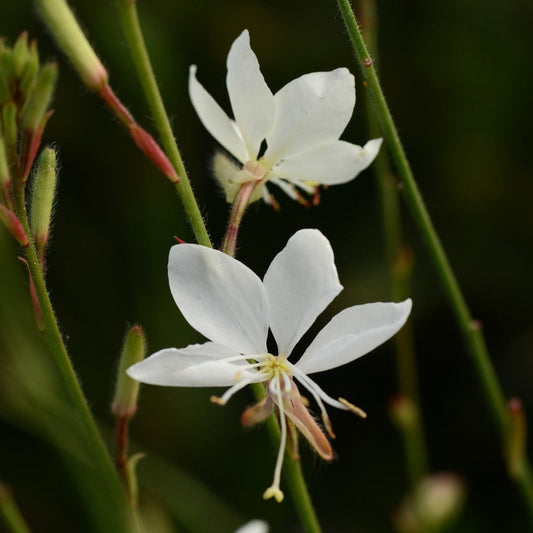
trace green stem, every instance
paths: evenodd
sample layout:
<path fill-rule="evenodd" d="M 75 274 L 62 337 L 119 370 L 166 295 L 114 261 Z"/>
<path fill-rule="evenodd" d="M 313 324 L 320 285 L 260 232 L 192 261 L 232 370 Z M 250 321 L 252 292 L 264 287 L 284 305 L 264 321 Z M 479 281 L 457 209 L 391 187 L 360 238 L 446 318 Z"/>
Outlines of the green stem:
<path fill-rule="evenodd" d="M 401 401 L 407 401 L 412 411 L 412 416 L 409 424 L 399 424 L 405 443 L 406 459 L 412 490 L 427 473 L 427 453 L 422 422 L 414 340 L 411 323 L 408 323 L 394 338 L 398 384 Z M 409 297 L 412 268 L 411 253 L 404 244 L 402 234 L 402 225 L 397 184 L 391 168 L 387 152 L 383 148 L 373 164 L 380 192 L 385 248 L 389 270 L 391 298 L 396 302 Z M 376 59 L 378 49 L 376 0 L 362 0 L 361 4 L 364 33 L 370 49 Z M 379 137 L 381 132 L 376 115 L 367 104 L 367 119 L 371 138 Z"/>
<path fill-rule="evenodd" d="M 283 476 L 289 488 L 294 505 L 300 519 L 302 525 L 306 533 L 321 533 L 322 531 L 305 480 L 299 460 L 294 460 L 287 451 L 284 460 Z M 267 427 L 273 444 L 278 448 L 281 438 L 279 425 L 277 420 L 273 414 L 266 421 Z M 261 401 L 265 396 L 265 386 L 261 383 L 252 384 L 252 388 L 257 401 Z"/>
<path fill-rule="evenodd" d="M 100 435 L 73 367 L 61 335 L 45 283 L 43 274 L 34 244 L 31 240 L 29 245 L 24 248 L 28 265 L 34 284 L 41 310 L 45 328 L 44 332 L 50 349 L 63 380 L 66 385 L 73 404 L 81 423 L 93 457 L 95 467 L 99 470 L 105 481 L 111 497 L 116 499 L 118 506 L 123 504 L 123 492 L 111 458 Z M 23 185 L 16 188 L 16 204 L 19 217 L 27 236 L 31 234 L 26 208 Z"/>
<path fill-rule="evenodd" d="M 140 27 L 135 0 L 118 0 L 117 4 L 122 25 L 143 90 L 160 136 L 163 147 L 180 178 L 180 182 L 175 185 L 178 194 L 181 200 L 195 236 L 198 243 L 205 246 L 212 247 L 210 239 L 194 194 L 178 148 L 172 130 L 156 80 Z"/>
<path fill-rule="evenodd" d="M 443 287 L 464 339 L 470 357 L 477 373 L 490 410 L 503 442 L 508 438 L 506 433 L 508 414 L 504 395 L 489 356 L 480 323 L 473 319 L 425 205 L 415 180 L 379 82 L 374 67 L 350 4 L 348 0 L 336 0 L 356 55 L 362 67 L 368 88 L 388 146 L 396 166 L 399 177 L 403 185 L 403 190 L 406 202 L 417 225 L 425 241 Z M 528 509 L 533 517 L 533 478 L 528 464 L 518 483 Z"/>
<path fill-rule="evenodd" d="M 0 518 L 4 524 L 8 533 L 30 533 L 30 530 L 15 502 L 10 489 L 2 483 L 0 483 Z"/>

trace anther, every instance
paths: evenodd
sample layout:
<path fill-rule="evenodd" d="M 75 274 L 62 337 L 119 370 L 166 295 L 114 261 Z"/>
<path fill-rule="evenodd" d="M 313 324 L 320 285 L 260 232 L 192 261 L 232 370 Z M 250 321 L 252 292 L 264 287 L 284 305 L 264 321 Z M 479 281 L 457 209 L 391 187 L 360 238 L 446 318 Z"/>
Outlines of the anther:
<path fill-rule="evenodd" d="M 362 418 L 367 418 L 366 414 L 363 410 L 344 399 L 339 397 L 338 400 L 341 403 L 349 410 L 353 413 L 361 417 Z"/>

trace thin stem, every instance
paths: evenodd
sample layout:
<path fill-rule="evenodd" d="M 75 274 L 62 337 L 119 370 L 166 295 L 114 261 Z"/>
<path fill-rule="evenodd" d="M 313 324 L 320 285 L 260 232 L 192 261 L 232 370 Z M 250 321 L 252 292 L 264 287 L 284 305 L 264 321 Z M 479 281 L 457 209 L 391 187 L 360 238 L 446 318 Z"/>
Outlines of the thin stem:
<path fill-rule="evenodd" d="M 30 530 L 19 509 L 13 497 L 10 489 L 2 483 L 0 483 L 0 518 L 6 528 L 6 531 L 10 533 L 30 533 Z"/>
<path fill-rule="evenodd" d="M 289 488 L 294 505 L 300 519 L 303 528 L 306 533 L 321 533 L 322 531 L 305 480 L 302 470 L 300 461 L 292 458 L 290 454 L 286 450 L 284 461 L 283 476 Z M 273 413 L 266 421 L 267 427 L 272 441 L 277 448 L 280 442 L 281 437 L 279 424 Z M 261 383 L 252 384 L 252 388 L 257 401 L 261 401 L 265 396 L 265 386 Z"/>
<path fill-rule="evenodd" d="M 399 424 L 405 443 L 406 459 L 412 490 L 427 473 L 427 453 L 422 422 L 414 340 L 411 322 L 396 334 L 394 340 L 399 391 L 402 401 L 406 400 L 410 405 L 412 416 L 409 424 Z M 402 234 L 402 225 L 397 184 L 391 168 L 387 151 L 383 148 L 373 164 L 380 192 L 385 248 L 389 272 L 391 297 L 395 302 L 409 297 L 412 268 L 411 253 L 404 244 Z M 362 0 L 361 4 L 364 34 L 375 59 L 378 51 L 376 0 Z M 370 138 L 380 137 L 381 132 L 376 115 L 368 104 L 366 106 Z"/>
<path fill-rule="evenodd" d="M 70 395 L 73 404 L 81 423 L 92 454 L 95 466 L 101 473 L 106 483 L 111 496 L 117 499 L 117 504 L 123 504 L 123 493 L 112 460 L 93 419 L 86 399 L 76 375 L 61 335 L 48 293 L 34 243 L 30 241 L 29 245 L 24 249 L 28 265 L 40 306 L 44 323 L 44 333 L 57 366 Z M 15 196 L 18 214 L 21 222 L 27 235 L 31 235 L 25 203 L 23 186 L 18 186 Z"/>
<path fill-rule="evenodd" d="M 115 435 L 116 457 L 116 462 L 118 470 L 127 489 L 129 487 L 128 470 L 128 458 L 127 454 L 128 450 L 129 417 L 115 417 Z M 131 499 L 131 492 L 128 495 L 130 503 L 133 503 Z"/>
<path fill-rule="evenodd" d="M 363 71 L 370 94 L 386 140 L 403 186 L 405 199 L 417 226 L 425 241 L 452 310 L 456 318 L 470 357 L 481 382 L 482 389 L 496 425 L 503 442 L 505 442 L 508 415 L 504 395 L 490 359 L 480 323 L 473 319 L 425 205 L 415 180 L 379 82 L 374 67 L 350 4 L 349 0 L 337 0 L 338 5 L 356 55 Z M 533 478 L 528 464 L 521 478 L 517 480 L 526 504 L 533 518 Z"/>
<path fill-rule="evenodd" d="M 180 178 L 180 182 L 174 185 L 181 200 L 195 236 L 198 243 L 205 246 L 212 247 L 210 239 L 194 194 L 178 148 L 172 130 L 155 77 L 140 26 L 135 0 L 118 0 L 117 4 L 122 25 L 143 90 L 160 136 L 163 147 Z"/>

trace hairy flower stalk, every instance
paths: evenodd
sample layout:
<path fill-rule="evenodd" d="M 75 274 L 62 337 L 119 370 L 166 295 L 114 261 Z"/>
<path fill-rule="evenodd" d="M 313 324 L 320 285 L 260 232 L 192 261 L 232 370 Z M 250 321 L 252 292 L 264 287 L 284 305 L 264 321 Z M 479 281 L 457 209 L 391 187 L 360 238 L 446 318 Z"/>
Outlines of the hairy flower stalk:
<path fill-rule="evenodd" d="M 376 303 L 351 307 L 337 314 L 322 330 L 296 363 L 289 360 L 293 349 L 318 316 L 341 290 L 330 244 L 318 230 L 301 230 L 292 237 L 285 248 L 275 257 L 262 281 L 246 266 L 222 252 L 191 244 L 175 245 L 169 253 L 169 283 L 175 301 L 187 321 L 208 339 L 207 343 L 161 350 L 145 360 L 130 367 L 127 372 L 131 377 L 145 383 L 170 386 L 230 386 L 221 396 L 212 397 L 213 402 L 223 406 L 238 391 L 253 383 L 265 383 L 266 397 L 243 413 L 242 421 L 245 426 L 263 422 L 274 409 L 280 421 L 281 439 L 272 483 L 264 493 L 264 498 L 283 499 L 280 478 L 285 448 L 289 435 L 289 425 L 294 425 L 323 459 L 332 460 L 333 453 L 326 435 L 310 413 L 296 383 L 307 390 L 318 406 L 325 427 L 331 438 L 335 437 L 325 405 L 365 416 L 363 412 L 342 398 L 335 399 L 326 394 L 308 375 L 334 368 L 350 362 L 367 353 L 391 337 L 403 326 L 410 312 L 412 302 L 408 299 L 401 303 Z M 269 328 L 277 344 L 277 355 L 266 349 Z"/>
<path fill-rule="evenodd" d="M 243 183 L 238 190 L 234 198 L 227 229 L 222 242 L 221 250 L 225 253 L 233 257 L 235 256 L 237 242 L 237 238 L 243 216 L 253 196 L 257 186 L 259 186 L 267 171 L 263 166 L 257 163 L 247 164 L 243 170 L 250 176 L 256 178 Z"/>
<path fill-rule="evenodd" d="M 379 150 L 381 139 L 371 140 L 363 147 L 339 140 L 351 117 L 355 103 L 354 79 L 347 69 L 341 68 L 328 72 L 317 72 L 304 75 L 287 84 L 274 95 L 268 87 L 260 70 L 258 61 L 250 46 L 248 30 L 244 30 L 234 42 L 228 55 L 226 83 L 235 120 L 230 119 L 222 109 L 196 79 L 196 65 L 190 67 L 189 90 L 192 103 L 204 126 L 235 160 L 222 153 L 216 154 L 213 164 L 215 176 L 224 189 L 227 201 L 232 203 L 241 187 L 248 182 L 259 181 L 249 201 L 253 202 L 262 198 L 273 207 L 277 205 L 267 188 L 267 183 L 273 183 L 295 200 L 307 205 L 312 205 L 301 193 L 311 195 L 316 203 L 318 186 L 344 183 L 353 179 L 372 162 Z M 256 171 L 259 165 L 263 168 L 259 180 Z"/>

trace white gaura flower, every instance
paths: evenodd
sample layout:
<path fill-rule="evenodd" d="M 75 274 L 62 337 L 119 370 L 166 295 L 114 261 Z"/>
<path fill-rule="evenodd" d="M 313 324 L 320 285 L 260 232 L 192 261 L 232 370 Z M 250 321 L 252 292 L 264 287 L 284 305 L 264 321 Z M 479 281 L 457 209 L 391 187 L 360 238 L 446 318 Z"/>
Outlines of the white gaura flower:
<path fill-rule="evenodd" d="M 248 522 L 236 530 L 235 533 L 268 533 L 269 529 L 268 525 L 266 522 L 259 520 L 253 520 Z"/>
<path fill-rule="evenodd" d="M 277 185 L 293 199 L 302 200 L 298 188 L 309 194 L 315 193 L 318 185 L 340 184 L 349 181 L 370 165 L 379 151 L 382 139 L 371 140 L 363 147 L 339 140 L 352 115 L 355 103 L 355 79 L 345 67 L 328 72 L 315 72 L 304 75 L 287 84 L 273 96 L 260 71 L 258 60 L 250 47 L 248 30 L 244 30 L 234 42 L 227 57 L 227 88 L 235 120 L 230 118 L 196 79 L 196 66 L 190 66 L 189 91 L 194 108 L 208 131 L 243 167 L 237 167 L 222 154 L 215 157 L 214 170 L 226 193 L 227 202 L 232 202 L 240 186 L 249 181 L 258 181 L 251 202 L 263 197 L 267 203 L 274 203 L 266 187 L 267 181 Z M 266 151 L 262 152 L 266 141 Z"/>
<path fill-rule="evenodd" d="M 332 250 L 328 240 L 317 230 L 308 229 L 297 232 L 272 262 L 262 280 L 241 262 L 219 251 L 192 244 L 180 244 L 171 248 L 168 267 L 170 288 L 177 305 L 187 321 L 210 341 L 178 349 L 174 348 L 164 349 L 127 369 L 129 377 L 148 384 L 191 387 L 206 386 L 230 386 L 222 396 L 211 399 L 222 406 L 239 390 L 252 383 L 264 382 L 267 392 L 266 397 L 242 415 L 244 426 L 263 421 L 275 408 L 280 422 L 281 440 L 272 485 L 264 492 L 264 498 L 284 499 L 279 482 L 288 429 L 294 426 L 303 434 L 322 458 L 332 461 L 333 455 L 330 443 L 306 407 L 307 403 L 300 395 L 296 382 L 307 390 L 320 408 L 323 422 L 330 436 L 334 436 L 324 404 L 364 415 L 362 411 L 341 398 L 337 400 L 329 396 L 308 375 L 331 369 L 355 360 L 387 340 L 401 328 L 410 313 L 411 299 L 400 303 L 374 303 L 350 307 L 337 314 L 319 333 L 296 363 L 289 360 L 292 350 L 318 316 L 342 289 L 338 279 Z M 271 353 L 266 346 L 269 328 L 277 345 L 277 354 Z"/>

